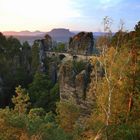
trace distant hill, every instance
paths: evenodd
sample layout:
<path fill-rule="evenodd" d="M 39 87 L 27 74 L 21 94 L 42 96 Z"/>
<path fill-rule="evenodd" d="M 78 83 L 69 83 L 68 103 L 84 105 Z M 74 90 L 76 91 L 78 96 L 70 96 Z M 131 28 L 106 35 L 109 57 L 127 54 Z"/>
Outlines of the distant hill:
<path fill-rule="evenodd" d="M 46 33 L 45 32 L 37 31 L 32 32 L 27 30 L 18 32 L 14 31 L 6 31 L 2 33 L 7 36 L 13 35 L 11 36 L 42 36 Z"/>
<path fill-rule="evenodd" d="M 11 36 L 11 35 L 15 37 L 21 41 L 21 43 L 26 42 L 24 41 L 28 41 L 30 45 L 32 45 L 34 41 L 35 40 L 39 39 L 43 39 L 45 35 L 45 34 L 49 34 L 53 39 L 54 41 L 61 42 L 68 42 L 70 37 L 73 37 L 74 35 L 79 33 L 80 32 L 82 31 L 70 31 L 69 29 L 61 28 L 58 28 L 54 29 L 50 30 L 52 31 L 46 32 L 36 31 L 32 32 L 27 30 L 18 32 L 14 31 L 7 31 L 2 33 L 7 36 Z M 93 32 L 94 38 L 96 39 L 101 36 L 105 35 L 105 33 L 103 32 Z"/>
<path fill-rule="evenodd" d="M 68 42 L 70 37 L 73 37 L 75 35 L 72 31 L 71 33 L 69 29 L 60 28 L 56 28 L 58 29 L 53 29 L 49 32 L 46 33 L 48 34 L 55 40 L 59 42 Z"/>
<path fill-rule="evenodd" d="M 68 29 L 60 28 L 56 28 L 58 29 L 52 29 L 52 30 L 48 32 L 34 31 L 36 32 L 26 31 L 22 31 L 18 32 L 14 31 L 7 31 L 2 33 L 7 36 L 11 36 L 11 35 L 17 38 L 22 42 L 27 41 L 31 44 L 33 44 L 33 42 L 35 39 L 39 39 L 44 38 L 45 34 L 49 34 L 52 37 L 54 41 L 61 42 L 68 42 L 70 37 L 74 36 L 75 34 Z"/>
<path fill-rule="evenodd" d="M 20 36 L 22 35 L 17 36 L 19 35 L 15 36 L 17 35 L 13 36 L 16 38 L 22 43 L 26 41 L 31 45 L 33 45 L 34 41 L 39 39 L 43 39 L 45 37 L 43 36 L 25 36 L 27 35 L 23 36 L 24 35 Z"/>

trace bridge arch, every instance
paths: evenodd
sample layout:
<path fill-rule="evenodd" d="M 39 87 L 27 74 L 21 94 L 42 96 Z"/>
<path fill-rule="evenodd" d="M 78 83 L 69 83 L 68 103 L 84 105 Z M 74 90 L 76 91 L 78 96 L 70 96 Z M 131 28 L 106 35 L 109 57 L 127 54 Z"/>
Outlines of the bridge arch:
<path fill-rule="evenodd" d="M 59 59 L 62 60 L 66 57 L 64 54 L 59 54 Z"/>

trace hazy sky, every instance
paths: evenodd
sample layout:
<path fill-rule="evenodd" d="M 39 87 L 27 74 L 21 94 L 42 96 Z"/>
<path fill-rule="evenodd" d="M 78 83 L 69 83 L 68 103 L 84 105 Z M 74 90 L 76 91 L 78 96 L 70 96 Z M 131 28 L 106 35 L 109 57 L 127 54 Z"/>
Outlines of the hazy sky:
<path fill-rule="evenodd" d="M 119 20 L 122 19 L 125 23 L 125 29 L 128 30 L 132 30 L 135 25 L 140 19 L 140 0 L 0 0 L 0 31 L 5 31 L 9 30 L 11 31 L 15 30 L 16 31 L 25 30 L 36 31 L 34 30 L 48 31 L 52 29 L 53 28 L 61 28 L 59 27 L 69 28 L 70 30 L 74 30 L 97 31 L 102 31 L 102 20 L 105 16 L 109 16 L 113 19 L 113 23 L 112 30 L 114 31 L 118 29 L 119 25 Z"/>

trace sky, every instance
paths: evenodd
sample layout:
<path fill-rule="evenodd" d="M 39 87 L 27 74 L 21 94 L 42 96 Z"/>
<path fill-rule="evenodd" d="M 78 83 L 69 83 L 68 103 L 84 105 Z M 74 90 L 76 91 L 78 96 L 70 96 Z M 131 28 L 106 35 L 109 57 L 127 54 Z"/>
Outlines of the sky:
<path fill-rule="evenodd" d="M 69 29 L 73 31 L 92 31 L 96 32 L 103 31 L 103 18 L 106 16 L 110 17 L 113 21 L 111 27 L 112 31 L 117 31 L 119 28 L 120 19 L 125 23 L 124 30 L 129 30 L 127 31 L 133 30 L 134 27 L 140 19 L 140 0 L 0 0 L 0 31 L 16 31 L 27 30 L 34 31 L 38 30 L 43 31 L 48 31 L 54 28 L 65 28 Z"/>

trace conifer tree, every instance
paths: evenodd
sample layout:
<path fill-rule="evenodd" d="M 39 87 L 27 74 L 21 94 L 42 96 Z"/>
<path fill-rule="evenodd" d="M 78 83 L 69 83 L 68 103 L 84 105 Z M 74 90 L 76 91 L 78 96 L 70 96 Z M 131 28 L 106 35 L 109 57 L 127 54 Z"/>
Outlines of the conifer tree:
<path fill-rule="evenodd" d="M 16 87 L 16 91 L 15 89 L 16 94 L 17 95 L 13 96 L 12 101 L 15 106 L 14 107 L 14 111 L 16 111 L 20 114 L 22 114 L 26 113 L 28 108 L 30 104 L 29 101 L 30 99 L 25 89 L 22 89 L 21 86 Z"/>

